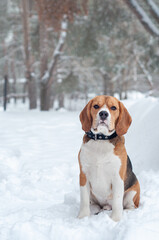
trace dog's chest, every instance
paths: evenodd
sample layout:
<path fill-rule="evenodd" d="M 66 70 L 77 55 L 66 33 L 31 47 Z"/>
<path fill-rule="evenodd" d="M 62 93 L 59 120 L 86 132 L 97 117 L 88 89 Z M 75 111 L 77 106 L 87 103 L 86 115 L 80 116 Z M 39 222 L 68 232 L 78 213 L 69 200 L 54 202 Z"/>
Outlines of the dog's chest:
<path fill-rule="evenodd" d="M 113 178 L 115 178 L 119 174 L 121 163 L 119 157 L 114 154 L 114 145 L 112 144 L 108 141 L 103 141 L 99 140 L 95 141 L 91 140 L 87 143 L 82 145 L 81 151 L 80 158 L 81 163 L 83 172 L 86 174 L 87 179 L 90 184 L 91 188 L 93 194 L 101 205 L 103 205 L 107 203 L 110 199 L 112 195 L 112 188 Z"/>

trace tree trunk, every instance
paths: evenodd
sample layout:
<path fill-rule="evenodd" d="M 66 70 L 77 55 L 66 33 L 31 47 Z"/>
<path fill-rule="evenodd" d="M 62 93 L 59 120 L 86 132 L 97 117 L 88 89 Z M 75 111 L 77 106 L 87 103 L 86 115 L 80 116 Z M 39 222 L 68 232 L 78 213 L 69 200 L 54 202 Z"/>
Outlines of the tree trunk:
<path fill-rule="evenodd" d="M 107 82 L 105 78 L 103 81 L 103 94 L 106 95 L 107 95 Z"/>
<path fill-rule="evenodd" d="M 103 73 L 105 74 L 102 74 L 103 78 L 103 94 L 106 95 L 108 94 L 108 89 L 107 89 L 110 79 L 108 74 L 107 73 Z"/>
<path fill-rule="evenodd" d="M 36 86 L 36 82 L 34 78 L 30 77 L 28 80 L 28 86 L 29 102 L 29 109 L 36 109 L 37 107 L 37 101 Z"/>
<path fill-rule="evenodd" d="M 29 104 L 29 108 L 31 109 L 35 109 L 37 106 L 36 100 L 37 102 L 36 95 L 36 86 L 35 79 L 33 79 L 31 75 L 32 71 L 31 66 L 30 47 L 29 30 L 28 12 L 28 1 L 24 0 L 20 0 L 22 1 L 22 16 L 23 24 L 24 42 L 24 46 L 25 58 L 25 62 L 26 78 L 28 82 L 28 88 Z"/>
<path fill-rule="evenodd" d="M 43 21 L 40 21 L 39 23 L 39 27 L 40 47 L 40 74 L 41 78 L 45 73 L 47 71 L 48 65 L 48 48 L 49 50 L 48 44 L 49 40 L 48 42 L 48 34 L 47 29 Z"/>
<path fill-rule="evenodd" d="M 50 109 L 51 97 L 51 90 L 50 88 L 45 86 L 46 85 L 41 84 L 40 93 L 40 109 L 43 111 L 48 111 Z"/>
<path fill-rule="evenodd" d="M 125 100 L 128 99 L 127 91 L 126 89 L 124 98 Z"/>
<path fill-rule="evenodd" d="M 55 96 L 53 95 L 51 95 L 50 104 L 50 108 L 54 108 L 54 106 Z"/>
<path fill-rule="evenodd" d="M 13 53 L 11 64 L 11 69 L 13 80 L 13 85 L 12 90 L 15 95 L 16 93 L 16 81 L 15 66 L 15 57 Z M 14 97 L 14 102 L 16 105 L 16 97 Z"/>
<path fill-rule="evenodd" d="M 40 21 L 39 23 L 40 45 L 40 71 L 41 79 L 47 70 L 48 66 L 48 50 L 47 52 L 48 46 L 48 36 L 46 27 L 44 23 L 44 21 Z M 49 84 L 46 82 L 45 84 L 41 83 L 40 92 L 40 109 L 43 111 L 48 111 L 50 108 L 50 101 L 51 103 L 50 94 L 50 89 L 47 84 Z"/>
<path fill-rule="evenodd" d="M 59 109 L 62 108 L 64 108 L 64 93 L 61 93 L 58 98 L 59 104 Z"/>
<path fill-rule="evenodd" d="M 119 94 L 119 99 L 122 100 L 122 91 L 120 91 Z"/>
<path fill-rule="evenodd" d="M 110 80 L 109 87 L 109 92 L 110 96 L 114 96 L 114 83 L 111 81 Z"/>
<path fill-rule="evenodd" d="M 5 112 L 7 108 L 7 101 L 8 87 L 8 75 L 5 75 L 4 78 L 4 88 L 3 92 L 4 98 L 3 96 L 4 100 L 3 104 L 4 110 Z"/>
<path fill-rule="evenodd" d="M 47 67 L 47 70 L 44 69 L 46 68 L 46 66 L 42 64 L 41 66 L 41 74 L 42 72 L 41 81 L 41 92 L 40 96 L 41 104 L 41 110 L 49 110 L 49 109 L 51 105 L 51 86 L 54 80 L 53 74 L 55 69 L 56 69 L 57 62 L 63 49 L 67 33 L 67 20 L 65 16 L 64 15 L 61 25 L 61 31 L 58 43 L 52 54 L 52 57 L 50 62 Z M 42 42 L 41 46 L 43 44 L 43 40 L 46 39 L 47 39 L 47 34 L 41 34 L 42 40 L 41 38 Z M 41 24 L 41 29 L 42 31 L 43 27 Z M 45 60 L 45 64 L 47 63 Z M 43 71 L 43 70 L 46 70 L 44 72 Z M 42 56 L 43 58 L 43 53 Z M 42 58 L 40 59 L 42 60 Z M 42 63 L 42 61 L 40 62 Z"/>
<path fill-rule="evenodd" d="M 25 94 L 27 90 L 28 86 L 28 82 L 25 82 L 23 86 L 23 94 Z M 25 103 L 26 99 L 26 97 L 23 97 L 22 99 L 22 103 Z"/>

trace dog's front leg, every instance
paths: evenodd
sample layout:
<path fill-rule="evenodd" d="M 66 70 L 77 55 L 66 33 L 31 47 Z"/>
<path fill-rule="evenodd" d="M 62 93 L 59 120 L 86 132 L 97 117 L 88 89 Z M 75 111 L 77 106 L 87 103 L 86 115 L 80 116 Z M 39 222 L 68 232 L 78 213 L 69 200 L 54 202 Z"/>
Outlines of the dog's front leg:
<path fill-rule="evenodd" d="M 124 183 L 122 179 L 121 180 L 120 176 L 115 176 L 117 177 L 114 177 L 112 185 L 113 190 L 113 194 L 112 209 L 112 213 L 111 217 L 115 222 L 120 221 L 121 217 L 122 217 L 123 207 L 123 201 L 124 187 Z"/>
<path fill-rule="evenodd" d="M 82 218 L 88 216 L 90 216 L 90 187 L 88 182 L 85 182 L 87 183 L 84 186 L 80 186 L 80 209 L 79 213 L 78 218 Z"/>

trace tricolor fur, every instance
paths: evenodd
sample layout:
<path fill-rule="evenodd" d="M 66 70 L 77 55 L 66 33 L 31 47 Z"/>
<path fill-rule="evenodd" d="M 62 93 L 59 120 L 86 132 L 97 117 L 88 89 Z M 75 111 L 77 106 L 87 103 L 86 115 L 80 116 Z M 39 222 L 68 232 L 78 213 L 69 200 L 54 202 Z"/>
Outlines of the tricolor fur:
<path fill-rule="evenodd" d="M 131 123 L 131 117 L 123 104 L 114 97 L 106 96 L 97 96 L 89 102 L 80 114 L 80 118 L 83 130 L 86 132 L 91 130 L 94 134 L 101 133 L 110 137 L 116 130 L 117 135 L 118 136 L 110 140 L 92 140 L 86 135 L 84 135 L 82 146 L 79 153 L 80 177 L 80 189 L 81 199 L 79 217 L 80 218 L 91 215 L 89 213 L 97 213 L 101 211 L 101 209 L 112 210 L 111 218 L 115 221 L 121 220 L 123 208 L 130 209 L 138 207 L 140 196 L 140 188 L 138 180 L 132 170 L 132 166 L 124 145 L 125 141 L 123 136 L 127 131 Z"/>

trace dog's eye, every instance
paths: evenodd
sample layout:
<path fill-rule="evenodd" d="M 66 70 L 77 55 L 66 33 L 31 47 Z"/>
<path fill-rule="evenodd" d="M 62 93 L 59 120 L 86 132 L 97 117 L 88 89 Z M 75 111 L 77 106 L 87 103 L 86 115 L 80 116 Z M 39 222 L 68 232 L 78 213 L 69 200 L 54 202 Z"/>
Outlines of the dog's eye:
<path fill-rule="evenodd" d="M 113 106 L 112 105 L 111 110 L 115 111 L 113 110 L 116 110 L 116 108 L 117 107 Z"/>
<path fill-rule="evenodd" d="M 98 105 L 94 105 L 94 108 L 97 109 L 100 107 Z"/>

